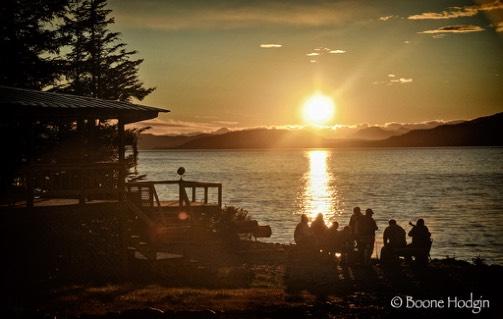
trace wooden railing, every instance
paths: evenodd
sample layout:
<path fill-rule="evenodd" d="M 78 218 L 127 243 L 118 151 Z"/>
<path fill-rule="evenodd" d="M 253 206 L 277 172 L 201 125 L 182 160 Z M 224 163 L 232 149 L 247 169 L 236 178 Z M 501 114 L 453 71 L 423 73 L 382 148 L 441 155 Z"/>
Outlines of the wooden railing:
<path fill-rule="evenodd" d="M 222 184 L 218 183 L 198 182 L 194 181 L 174 180 L 167 180 L 163 181 L 150 181 L 132 182 L 126 183 L 127 195 L 141 206 L 144 207 L 160 207 L 161 203 L 155 187 L 155 185 L 178 185 L 178 197 L 177 201 L 180 208 L 189 207 L 198 201 L 197 196 L 197 189 L 203 189 L 204 192 L 201 200 L 201 204 L 206 205 L 212 205 L 209 201 L 209 189 L 216 188 L 218 192 L 217 197 L 217 203 L 214 203 L 215 206 L 222 207 Z M 190 199 L 187 193 L 187 189 L 190 189 Z"/>

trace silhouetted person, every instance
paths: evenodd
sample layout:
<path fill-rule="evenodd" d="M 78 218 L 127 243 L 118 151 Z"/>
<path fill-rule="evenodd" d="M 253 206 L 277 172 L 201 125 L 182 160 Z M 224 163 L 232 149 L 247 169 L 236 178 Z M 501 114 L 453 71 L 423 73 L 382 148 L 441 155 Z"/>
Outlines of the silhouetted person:
<path fill-rule="evenodd" d="M 360 225 L 359 221 L 363 216 L 361 212 L 360 207 L 354 207 L 353 209 L 353 213 L 350 219 L 349 224 L 350 229 L 353 241 L 356 241 L 356 245 L 360 259 L 363 258 L 363 254 L 362 256 L 363 250 L 362 245 L 360 242 L 360 231 L 359 227 Z M 353 247 L 354 249 L 354 244 Z"/>
<path fill-rule="evenodd" d="M 430 252 L 432 242 L 431 241 L 431 234 L 425 223 L 423 219 L 418 219 L 416 225 L 409 223 L 412 227 L 408 234 L 412 239 L 412 243 L 408 246 L 412 249 L 412 253 L 416 258 L 416 262 L 420 264 L 426 264 L 428 260 L 429 250 Z"/>
<path fill-rule="evenodd" d="M 312 245 L 313 241 L 313 235 L 308 223 L 309 222 L 308 217 L 304 214 L 302 214 L 300 223 L 298 223 L 295 229 L 294 235 L 294 239 L 296 243 L 300 247 L 307 247 Z"/>
<path fill-rule="evenodd" d="M 396 220 L 392 219 L 389 222 L 389 226 L 384 230 L 383 237 L 383 241 L 384 247 L 389 248 L 394 251 L 400 249 L 406 248 L 406 233 L 404 229 L 396 223 Z"/>
<path fill-rule="evenodd" d="M 360 207 L 354 207 L 352 216 L 350 217 L 349 226 L 354 237 L 358 234 L 358 220 L 363 216 L 361 212 Z"/>
<path fill-rule="evenodd" d="M 354 251 L 354 240 L 350 226 L 345 226 L 342 230 L 338 232 L 338 238 L 340 243 L 341 249 L 341 261 L 343 264 L 347 264 L 350 258 L 351 258 Z"/>
<path fill-rule="evenodd" d="M 396 220 L 392 219 L 389 222 L 389 226 L 384 230 L 383 237 L 383 247 L 381 250 L 381 260 L 384 265 L 396 265 L 398 261 L 398 255 L 406 246 L 406 232 L 401 226 L 397 225 Z"/>
<path fill-rule="evenodd" d="M 328 228 L 326 239 L 328 248 L 329 248 L 330 253 L 341 252 L 342 249 L 340 239 L 340 232 L 338 231 L 339 225 L 338 221 L 334 221 L 329 229 Z"/>
<path fill-rule="evenodd" d="M 362 248 L 363 254 L 363 260 L 364 264 L 370 264 L 370 259 L 372 255 L 374 247 L 375 237 L 375 232 L 378 228 L 375 221 L 372 217 L 373 213 L 372 209 L 367 209 L 364 216 L 363 216 L 358 220 L 357 227 L 359 230 L 359 238 L 360 244 Z"/>
<path fill-rule="evenodd" d="M 325 223 L 324 221 L 323 214 L 319 213 L 311 224 L 311 230 L 313 234 L 316 244 L 319 249 L 326 249 L 326 237 L 328 228 Z"/>

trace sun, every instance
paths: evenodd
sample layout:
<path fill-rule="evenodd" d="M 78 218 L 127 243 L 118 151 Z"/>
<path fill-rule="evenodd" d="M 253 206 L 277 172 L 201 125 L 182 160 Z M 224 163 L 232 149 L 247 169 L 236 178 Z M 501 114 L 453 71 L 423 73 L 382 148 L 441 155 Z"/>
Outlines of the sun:
<path fill-rule="evenodd" d="M 303 106 L 303 117 L 304 121 L 310 124 L 317 125 L 321 125 L 325 124 L 330 121 L 333 117 L 335 109 L 334 101 L 331 97 L 324 95 L 320 93 L 316 93 L 310 97 L 306 100 Z"/>

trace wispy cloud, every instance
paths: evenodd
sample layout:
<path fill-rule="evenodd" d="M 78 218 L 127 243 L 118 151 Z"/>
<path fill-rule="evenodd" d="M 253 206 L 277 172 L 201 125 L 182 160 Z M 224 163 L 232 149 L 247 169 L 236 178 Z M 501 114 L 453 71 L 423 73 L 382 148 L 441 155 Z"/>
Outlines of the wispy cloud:
<path fill-rule="evenodd" d="M 462 17 L 468 17 L 476 15 L 479 11 L 468 8 L 448 8 L 450 9 L 440 12 L 427 12 L 416 15 L 409 16 L 408 19 L 413 20 L 437 20 L 450 19 Z"/>
<path fill-rule="evenodd" d="M 284 46 L 281 44 L 265 43 L 267 44 L 260 44 L 260 48 L 280 48 Z"/>
<path fill-rule="evenodd" d="M 385 85 L 389 86 L 395 84 L 408 84 L 413 82 L 413 78 L 398 77 L 396 74 L 390 73 L 388 74 L 387 75 L 387 79 L 372 82 L 373 85 Z"/>
<path fill-rule="evenodd" d="M 480 32 L 485 30 L 485 29 L 477 25 L 451 25 L 449 26 L 445 26 L 434 29 L 422 31 L 417 33 L 424 34 L 434 34 L 453 33 L 465 33 Z"/>
<path fill-rule="evenodd" d="M 343 54 L 347 52 L 346 50 L 338 49 L 331 49 L 327 47 L 319 47 L 313 49 L 314 52 L 307 53 L 306 56 L 310 57 L 311 58 L 317 57 L 322 58 L 327 54 Z M 314 59 L 310 59 L 309 62 L 312 63 L 316 63 L 319 61 Z"/>
<path fill-rule="evenodd" d="M 222 126 L 234 126 L 238 124 L 238 122 L 230 121 L 217 121 L 207 122 L 185 121 L 170 119 L 164 119 L 156 118 L 156 119 L 135 123 L 128 125 L 128 128 L 140 128 L 149 126 L 151 128 L 145 132 L 156 135 L 186 135 L 202 133 L 209 133 L 214 132 L 222 128 Z"/>
<path fill-rule="evenodd" d="M 337 26 L 344 25 L 357 19 L 364 19 L 373 15 L 376 9 L 365 5 L 354 4 L 348 0 L 334 2 L 318 1 L 301 2 L 265 1 L 258 5 L 253 2 L 234 2 L 216 5 L 211 2 L 202 2 L 197 6 L 183 6 L 184 1 L 175 1 L 169 2 L 161 0 L 140 1 L 122 0 L 123 4 L 114 9 L 118 22 L 124 25 L 168 31 L 207 29 L 230 29 L 279 26 L 312 27 Z"/>
<path fill-rule="evenodd" d="M 411 78 L 401 78 L 397 79 L 391 79 L 390 82 L 393 83 L 398 83 L 402 84 L 411 83 L 413 82 L 413 79 Z"/>
<path fill-rule="evenodd" d="M 483 3 L 470 6 L 454 7 L 450 7 L 443 11 L 439 12 L 425 12 L 420 14 L 414 15 L 409 16 L 408 19 L 413 20 L 436 20 L 451 19 L 463 17 L 469 17 L 477 15 L 480 12 L 484 12 L 503 9 L 503 1 L 499 0 L 496 1 Z"/>
<path fill-rule="evenodd" d="M 152 128 L 144 133 L 156 135 L 168 135 L 172 136 L 183 135 L 194 135 L 204 133 L 223 133 L 233 131 L 256 129 L 271 129 L 300 130 L 309 129 L 307 126 L 296 124 L 273 125 L 263 126 L 237 126 L 238 122 L 234 121 L 215 121 L 207 122 L 185 121 L 170 119 L 163 119 L 157 118 L 155 119 L 131 124 L 126 127 L 131 128 L 140 128 L 148 126 Z M 419 129 L 432 128 L 443 124 L 460 122 L 456 121 L 435 120 L 431 121 L 406 123 L 392 122 L 381 124 L 375 124 L 363 123 L 348 125 L 338 124 L 329 126 L 325 126 L 320 129 L 319 133 L 327 137 L 331 137 L 340 138 L 349 137 L 360 129 L 370 127 L 380 127 L 384 129 L 402 131 L 402 133 L 412 129 Z"/>
<path fill-rule="evenodd" d="M 395 18 L 400 18 L 397 16 L 393 15 L 389 15 L 387 16 L 382 16 L 378 19 L 381 21 L 388 21 Z"/>
<path fill-rule="evenodd" d="M 240 123 L 236 121 L 213 121 L 213 123 L 221 125 L 225 125 L 234 126 Z"/>

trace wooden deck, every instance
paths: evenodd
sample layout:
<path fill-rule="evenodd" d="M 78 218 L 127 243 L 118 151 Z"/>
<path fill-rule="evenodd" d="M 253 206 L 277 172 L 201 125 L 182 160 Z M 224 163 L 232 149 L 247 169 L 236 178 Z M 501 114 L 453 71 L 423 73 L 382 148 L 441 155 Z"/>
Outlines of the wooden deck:
<path fill-rule="evenodd" d="M 49 198 L 45 199 L 35 199 L 33 203 L 33 207 L 39 207 L 62 206 L 79 205 L 80 203 L 78 199 L 58 198 Z M 160 208 L 165 207 L 174 208 L 179 207 L 179 200 L 161 200 L 160 203 Z M 0 204 L 0 207 L 26 208 L 26 201 L 18 201 L 8 204 Z M 207 204 L 201 201 L 190 202 L 190 207 L 218 207 L 218 204 Z M 116 200 L 92 200 L 85 203 L 87 204 L 106 203 L 119 202 Z"/>
<path fill-rule="evenodd" d="M 67 206 L 78 205 L 80 204 L 79 199 L 57 198 L 48 198 L 46 199 L 34 199 L 33 203 L 33 207 L 41 207 L 62 206 Z M 0 204 L 0 207 L 23 208 L 27 208 L 27 201 L 18 201 L 8 204 Z M 94 200 L 93 201 L 89 201 L 85 204 L 108 203 L 117 202 L 117 200 Z"/>

